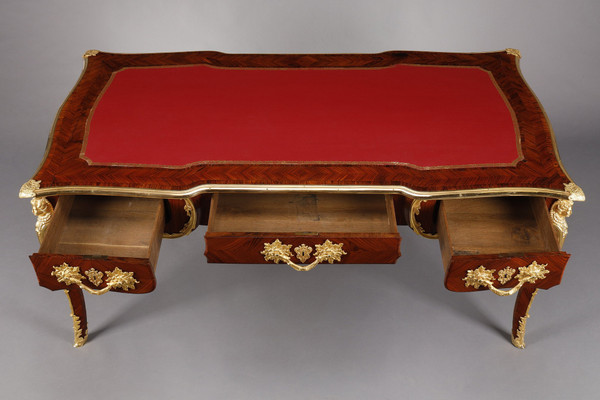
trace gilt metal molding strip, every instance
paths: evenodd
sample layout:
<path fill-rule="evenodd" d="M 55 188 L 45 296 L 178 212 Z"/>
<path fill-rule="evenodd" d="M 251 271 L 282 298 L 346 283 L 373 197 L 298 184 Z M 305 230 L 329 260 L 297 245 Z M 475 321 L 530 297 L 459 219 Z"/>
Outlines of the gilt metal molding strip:
<path fill-rule="evenodd" d="M 414 199 L 411 204 L 409 220 L 409 225 L 412 230 L 419 235 L 426 238 L 431 239 L 436 239 L 440 236 L 437 234 L 426 233 L 421 224 L 417 219 L 417 215 L 419 215 L 421 203 L 428 201 L 426 200 Z"/>
<path fill-rule="evenodd" d="M 64 292 L 67 296 L 69 303 L 70 311 L 70 315 L 73 321 L 74 342 L 73 347 L 82 347 L 86 342 L 88 338 L 88 329 L 84 333 L 81 327 L 81 322 L 80 317 L 75 314 L 74 308 L 71 299 L 69 295 L 69 290 L 65 289 Z"/>
<path fill-rule="evenodd" d="M 189 197 L 184 199 L 185 202 L 184 209 L 188 217 L 188 221 L 179 232 L 175 233 L 163 233 L 163 238 L 168 238 L 170 239 L 182 237 L 188 235 L 196 228 L 197 222 L 197 214 L 195 206 L 193 202 Z"/>
<path fill-rule="evenodd" d="M 524 316 L 520 317 L 519 324 L 517 331 L 517 337 L 511 335 L 511 340 L 513 345 L 518 348 L 523 349 L 525 348 L 525 343 L 524 338 L 526 330 L 526 324 L 529 317 L 530 317 L 529 312 L 533 301 L 539 289 L 536 289 L 532 294 Z"/>
<path fill-rule="evenodd" d="M 72 194 L 125 196 L 170 199 L 180 199 L 191 198 L 204 193 L 227 192 L 243 193 L 262 192 L 268 193 L 295 192 L 349 193 L 366 194 L 401 194 L 414 199 L 429 200 L 507 196 L 524 196 L 547 197 L 562 199 L 568 199 L 573 193 L 563 190 L 542 188 L 520 187 L 488 188 L 441 191 L 421 191 L 412 189 L 405 186 L 387 185 L 284 185 L 244 184 L 205 184 L 182 190 L 155 189 L 123 187 L 77 186 L 68 186 L 37 188 L 30 190 L 23 190 L 30 185 L 30 180 L 23 185 L 19 194 L 21 198 Z M 577 187 L 579 193 L 584 194 L 576 184 L 569 182 L 570 187 Z M 586 196 L 580 196 L 573 201 L 584 201 Z"/>

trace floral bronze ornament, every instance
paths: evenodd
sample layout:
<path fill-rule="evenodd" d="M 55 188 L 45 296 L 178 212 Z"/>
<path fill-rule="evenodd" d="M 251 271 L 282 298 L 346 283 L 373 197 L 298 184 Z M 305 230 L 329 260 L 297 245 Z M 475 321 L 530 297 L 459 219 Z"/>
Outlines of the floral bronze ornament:
<path fill-rule="evenodd" d="M 71 299 L 69 295 L 69 290 L 64 289 L 64 291 L 69 301 L 70 312 L 71 311 L 70 315 L 73 321 L 74 341 L 73 347 L 82 347 L 86 342 L 88 338 L 88 331 L 83 332 L 81 325 L 81 321 L 80 317 L 76 315 L 73 306 Z"/>
<path fill-rule="evenodd" d="M 282 261 L 298 271 L 308 271 L 325 261 L 329 262 L 330 264 L 336 261 L 340 262 L 342 255 L 348 254 L 342 249 L 343 243 L 336 244 L 327 239 L 322 245 L 315 245 L 316 250 L 314 254 L 315 260 L 310 264 L 305 266 L 299 265 L 291 261 L 292 254 L 290 249 L 292 245 L 283 244 L 278 238 L 273 243 L 264 243 L 264 249 L 261 253 L 264 257 L 266 261 L 272 261 L 275 263 Z M 304 250 L 303 245 L 308 249 L 309 247 L 303 244 L 293 250 L 300 249 Z M 307 256 L 304 261 L 308 259 Z"/>
<path fill-rule="evenodd" d="M 133 278 L 133 272 L 126 272 L 117 267 L 112 271 L 106 271 L 106 286 L 102 289 L 92 289 L 81 282 L 87 278 L 80 274 L 80 267 L 71 266 L 65 262 L 59 266 L 54 266 L 51 275 L 56 277 L 57 281 L 63 283 L 67 286 L 73 284 L 90 293 L 96 295 L 101 295 L 106 293 L 112 289 L 120 289 L 127 291 L 130 289 L 135 289 L 135 284 L 140 282 Z M 97 270 L 96 273 L 92 272 L 94 278 L 90 278 L 90 281 L 97 286 L 103 281 L 98 277 L 98 273 L 103 274 Z M 88 275 L 88 270 L 85 275 Z"/>
<path fill-rule="evenodd" d="M 35 197 L 31 199 L 32 212 L 37 218 L 35 226 L 35 230 L 38 237 L 40 243 L 43 241 L 53 215 L 54 211 L 52 204 L 44 197 Z"/>
<path fill-rule="evenodd" d="M 486 287 L 495 294 L 501 296 L 508 296 L 516 293 L 525 283 L 534 283 L 539 279 L 544 279 L 549 272 L 546 268 L 547 264 L 539 264 L 534 260 L 530 265 L 518 268 L 519 272 L 515 277 L 518 280 L 518 284 L 509 290 L 505 291 L 498 289 L 494 286 L 495 279 L 493 275 L 496 270 L 492 269 L 488 270 L 483 265 L 474 270 L 468 270 L 466 278 L 463 278 L 466 287 L 473 286 L 476 290 L 481 286 Z M 513 274 L 504 269 L 505 273 L 499 277 L 499 281 L 506 283 L 511 279 L 505 280 L 508 273 Z"/>
<path fill-rule="evenodd" d="M 557 232 L 559 245 L 561 248 L 568 233 L 568 226 L 566 220 L 566 218 L 571 216 L 574 203 L 574 201 L 585 201 L 585 195 L 581 188 L 571 181 L 569 184 L 564 184 L 565 190 L 568 194 L 568 199 L 560 199 L 555 201 L 551 207 L 550 214 L 552 222 Z"/>
<path fill-rule="evenodd" d="M 290 250 L 292 245 L 286 245 L 282 244 L 280 240 L 276 239 L 273 243 L 264 243 L 264 250 L 260 253 L 263 254 L 266 261 L 273 261 L 274 263 L 278 263 L 282 261 L 287 263 L 290 258 L 292 254 Z"/>
<path fill-rule="evenodd" d="M 525 349 L 525 343 L 524 339 L 526 328 L 526 324 L 529 317 L 530 317 L 529 312 L 533 301 L 539 289 L 536 289 L 532 294 L 531 298 L 528 305 L 524 316 L 520 317 L 519 322 L 519 326 L 517 330 L 517 336 L 511 336 L 511 340 L 514 346 L 521 349 Z"/>
<path fill-rule="evenodd" d="M 31 198 L 32 212 L 37 218 L 35 228 L 40 244 L 43 240 L 53 215 L 54 211 L 52 204 L 44 197 L 36 197 L 36 192 L 40 187 L 41 181 L 32 179 L 23 184 L 19 192 L 19 198 Z"/>

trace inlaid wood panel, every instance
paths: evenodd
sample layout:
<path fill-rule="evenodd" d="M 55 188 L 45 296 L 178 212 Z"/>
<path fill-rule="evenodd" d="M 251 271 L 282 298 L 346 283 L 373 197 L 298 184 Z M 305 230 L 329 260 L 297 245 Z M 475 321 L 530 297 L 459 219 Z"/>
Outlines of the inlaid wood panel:
<path fill-rule="evenodd" d="M 391 196 L 377 195 L 301 194 L 215 194 L 213 198 L 207 232 L 205 236 L 206 244 L 205 254 L 209 262 L 236 263 L 269 263 L 261 253 L 265 248 L 265 244 L 279 240 L 293 249 L 304 244 L 314 249 L 328 240 L 336 244 L 343 243 L 343 249 L 347 254 L 341 257 L 340 263 L 394 263 L 400 255 L 400 237 L 397 231 L 393 202 Z M 292 262 L 303 263 L 293 255 Z"/>
<path fill-rule="evenodd" d="M 444 268 L 446 273 L 445 284 L 449 290 L 458 291 L 485 290 L 485 285 L 478 288 L 465 285 L 465 278 L 469 270 L 473 271 L 482 266 L 487 270 L 494 270 L 495 287 L 502 288 L 515 286 L 519 281 L 512 279 L 504 283 L 499 282 L 499 272 L 507 268 L 513 268 L 516 274 L 520 267 L 527 267 L 535 261 L 538 264 L 547 264 L 546 268 L 549 272 L 546 277 L 537 281 L 535 287 L 547 289 L 559 283 L 570 255 L 559 250 L 551 225 L 546 201 L 542 198 L 514 197 L 450 200 L 442 200 L 437 224 Z"/>
<path fill-rule="evenodd" d="M 52 275 L 54 267 L 58 267 L 65 263 L 72 267 L 78 267 L 81 275 L 92 268 L 105 274 L 118 268 L 126 272 L 133 272 L 133 276 L 139 283 L 125 292 L 142 293 L 152 291 L 157 283 L 154 276 L 164 227 L 164 206 L 162 200 L 154 199 L 96 196 L 60 196 L 48 230 L 38 252 L 30 256 L 41 285 L 52 290 L 76 288 L 76 284 L 67 285 L 58 281 L 57 277 Z M 106 286 L 106 282 L 93 286 L 86 277 L 85 284 L 93 289 L 100 289 Z"/>
<path fill-rule="evenodd" d="M 516 57 L 506 52 L 466 54 L 395 51 L 377 54 L 279 55 L 226 54 L 215 52 L 201 52 L 127 55 L 103 53 L 88 57 L 85 72 L 59 112 L 52 134 L 52 140 L 43 165 L 33 178 L 41 181 L 41 188 L 75 186 L 130 187 L 144 189 L 182 190 L 209 184 L 380 185 L 404 186 L 418 191 L 438 191 L 512 187 L 546 188 L 563 191 L 563 184 L 569 182 L 557 158 L 549 124 L 540 105 L 520 75 Z M 491 72 L 501 91 L 511 105 L 518 123 L 523 160 L 512 166 L 465 167 L 433 169 L 416 168 L 400 164 L 339 164 L 249 163 L 193 165 L 186 168 L 132 167 L 90 165 L 80 157 L 87 120 L 96 100 L 114 71 L 128 67 L 195 65 L 199 64 L 235 68 L 377 68 L 400 64 L 427 65 L 475 66 Z"/>

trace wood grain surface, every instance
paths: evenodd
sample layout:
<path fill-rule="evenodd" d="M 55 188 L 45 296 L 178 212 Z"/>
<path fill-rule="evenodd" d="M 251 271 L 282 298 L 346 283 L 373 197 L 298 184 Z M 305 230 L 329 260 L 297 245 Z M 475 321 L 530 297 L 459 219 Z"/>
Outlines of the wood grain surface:
<path fill-rule="evenodd" d="M 29 257 L 33 265 L 40 285 L 54 291 L 67 289 L 78 288 L 73 284 L 69 285 L 59 282 L 56 277 L 51 275 L 54 266 L 59 266 L 63 263 L 66 263 L 73 267 L 79 267 L 82 275 L 88 270 L 93 268 L 104 273 L 119 268 L 123 271 L 128 272 L 134 272 L 133 276 L 139 283 L 135 284 L 135 288 L 125 291 L 121 289 L 111 289 L 111 291 L 126 293 L 145 293 L 153 291 L 156 286 L 156 279 L 154 273 L 155 268 L 148 259 L 142 259 L 122 257 L 93 257 L 76 255 L 56 254 L 48 254 L 34 253 Z M 103 281 L 98 287 L 85 280 L 84 283 L 92 289 L 101 289 L 107 286 Z"/>
<path fill-rule="evenodd" d="M 400 255 L 400 237 L 397 230 L 392 196 L 376 195 L 290 194 L 214 194 L 208 228 L 205 236 L 206 244 L 205 254 L 209 262 L 235 263 L 269 263 L 261 253 L 264 249 L 264 245 L 279 239 L 283 244 L 292 245 L 292 249 L 303 244 L 316 249 L 315 245 L 320 245 L 329 240 L 334 243 L 343 243 L 343 249 L 347 254 L 341 257 L 341 263 L 394 263 Z M 302 263 L 294 255 L 292 261 Z"/>
<path fill-rule="evenodd" d="M 333 185 L 385 185 L 404 186 L 421 191 L 438 191 L 512 187 L 545 188 L 562 191 L 564 183 L 570 182 L 556 156 L 550 126 L 539 103 L 519 74 L 517 57 L 504 52 L 470 54 L 393 51 L 379 54 L 279 55 L 226 54 L 214 52 L 163 53 L 159 54 L 113 54 L 101 52 L 88 58 L 84 73 L 58 114 L 45 160 L 33 179 L 40 180 L 42 188 L 80 185 L 84 186 L 123 187 L 181 190 L 208 184 L 270 184 Z M 470 167 L 435 169 L 415 168 L 399 164 L 377 165 L 346 164 L 262 164 L 258 163 L 198 165 L 182 168 L 156 168 L 142 167 L 92 166 L 80 157 L 87 119 L 95 102 L 114 71 L 127 67 L 143 67 L 205 64 L 214 66 L 239 68 L 378 68 L 401 63 L 413 65 L 435 65 L 476 66 L 491 72 L 500 89 L 514 110 L 520 131 L 523 159 L 514 166 L 474 168 Z"/>

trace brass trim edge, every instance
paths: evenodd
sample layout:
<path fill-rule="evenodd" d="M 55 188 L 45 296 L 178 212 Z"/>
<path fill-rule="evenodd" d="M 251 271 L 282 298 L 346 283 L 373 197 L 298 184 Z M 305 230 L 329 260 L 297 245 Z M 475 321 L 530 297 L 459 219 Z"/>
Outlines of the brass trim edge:
<path fill-rule="evenodd" d="M 517 336 L 515 337 L 511 335 L 511 340 L 513 345 L 518 348 L 523 349 L 525 348 L 524 335 L 525 337 L 526 325 L 527 321 L 530 316 L 529 313 L 532 303 L 539 289 L 536 289 L 532 294 L 530 301 L 527 308 L 524 316 L 520 318 L 519 323 L 519 327 L 517 330 Z"/>
<path fill-rule="evenodd" d="M 440 191 L 421 191 L 412 189 L 405 186 L 387 185 L 293 185 L 233 184 L 203 184 L 188 189 L 178 190 L 119 187 L 78 186 L 67 186 L 40 188 L 28 192 L 21 197 L 41 196 L 70 195 L 99 195 L 124 196 L 169 199 L 182 199 L 194 197 L 204 193 L 227 192 L 237 192 L 241 193 L 254 192 L 311 192 L 373 194 L 402 194 L 414 199 L 433 200 L 484 197 L 509 196 L 525 196 L 548 197 L 560 199 L 569 199 L 572 193 L 562 190 L 543 188 L 521 187 L 488 188 Z M 572 199 L 576 201 L 585 201 L 585 196 Z M 570 182 L 574 186 L 578 186 Z"/>
<path fill-rule="evenodd" d="M 416 216 L 420 214 L 420 206 L 422 202 L 426 202 L 427 200 L 414 199 L 412 202 L 410 212 L 409 221 L 409 225 L 412 230 L 417 234 L 423 237 L 430 239 L 436 239 L 439 237 L 438 234 L 433 234 L 425 232 L 421 225 L 417 220 Z"/>
<path fill-rule="evenodd" d="M 197 224 L 197 215 L 195 207 L 191 199 L 186 197 L 184 200 L 185 202 L 184 209 L 188 217 L 188 221 L 180 231 L 176 233 L 163 233 L 163 238 L 177 238 L 185 236 L 190 234 L 195 228 Z"/>

